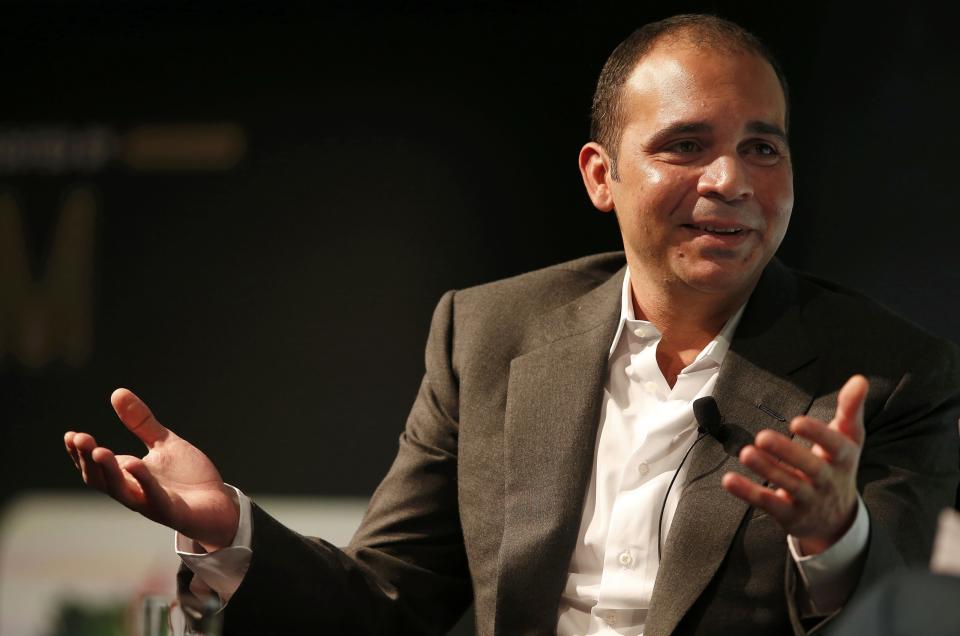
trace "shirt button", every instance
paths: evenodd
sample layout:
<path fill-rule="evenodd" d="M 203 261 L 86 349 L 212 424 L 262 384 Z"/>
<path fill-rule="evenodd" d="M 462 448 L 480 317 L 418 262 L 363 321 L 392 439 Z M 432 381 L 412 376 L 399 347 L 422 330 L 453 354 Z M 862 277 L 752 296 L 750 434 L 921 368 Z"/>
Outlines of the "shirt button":
<path fill-rule="evenodd" d="M 618 558 L 620 564 L 624 566 L 630 566 L 633 562 L 633 558 L 631 553 L 628 550 L 621 553 Z"/>
<path fill-rule="evenodd" d="M 641 461 L 637 466 L 638 473 L 641 477 L 647 475 L 649 472 L 649 465 L 646 461 Z"/>
<path fill-rule="evenodd" d="M 656 383 L 652 382 L 653 381 L 649 381 L 644 384 L 644 388 L 649 392 L 652 393 L 657 393 L 658 388 Z"/>

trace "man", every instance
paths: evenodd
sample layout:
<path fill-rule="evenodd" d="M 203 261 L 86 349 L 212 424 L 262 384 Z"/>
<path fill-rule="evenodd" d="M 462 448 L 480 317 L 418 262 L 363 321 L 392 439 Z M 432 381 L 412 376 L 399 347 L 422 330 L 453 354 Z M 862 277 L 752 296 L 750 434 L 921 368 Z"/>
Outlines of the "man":
<path fill-rule="evenodd" d="M 708 16 L 680 16 L 643 27 L 616 49 L 601 74 L 594 105 L 594 130 L 578 159 L 587 191 L 596 208 L 617 213 L 626 255 L 598 255 L 443 297 L 435 313 L 426 353 L 426 373 L 393 466 L 374 496 L 361 528 L 345 551 L 292 533 L 224 484 L 206 456 L 157 422 L 144 403 L 122 388 L 111 397 L 119 417 L 150 448 L 146 458 L 116 457 L 86 433 L 66 433 L 66 446 L 88 484 L 177 531 L 194 592 L 214 590 L 225 603 L 226 633 L 443 633 L 473 599 L 481 634 L 770 634 L 821 628 L 854 594 L 894 566 L 927 558 L 936 512 L 951 501 L 957 486 L 960 353 L 854 294 L 789 271 L 772 258 L 786 231 L 793 201 L 785 86 L 770 55 L 755 38 L 732 23 Z M 692 402 L 713 395 L 723 421 L 702 422 L 713 436 L 698 433 Z"/>

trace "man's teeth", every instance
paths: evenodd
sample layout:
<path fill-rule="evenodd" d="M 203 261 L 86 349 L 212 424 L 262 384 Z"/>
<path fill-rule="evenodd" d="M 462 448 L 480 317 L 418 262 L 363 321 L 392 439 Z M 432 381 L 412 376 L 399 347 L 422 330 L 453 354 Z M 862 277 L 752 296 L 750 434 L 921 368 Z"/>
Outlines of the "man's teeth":
<path fill-rule="evenodd" d="M 739 228 L 717 228 L 712 226 L 706 225 L 699 225 L 695 228 L 702 230 L 715 233 L 728 234 L 734 234 L 739 232 L 742 230 Z"/>

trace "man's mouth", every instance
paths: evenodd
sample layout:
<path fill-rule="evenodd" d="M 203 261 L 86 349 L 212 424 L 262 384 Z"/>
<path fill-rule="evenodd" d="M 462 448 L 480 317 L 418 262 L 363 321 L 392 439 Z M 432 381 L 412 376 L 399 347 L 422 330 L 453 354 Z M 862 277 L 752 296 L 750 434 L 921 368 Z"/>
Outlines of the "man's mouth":
<path fill-rule="evenodd" d="M 735 235 L 744 232 L 746 228 L 738 227 L 722 227 L 706 224 L 684 224 L 683 227 L 699 231 L 706 232 L 713 234 L 724 235 Z"/>

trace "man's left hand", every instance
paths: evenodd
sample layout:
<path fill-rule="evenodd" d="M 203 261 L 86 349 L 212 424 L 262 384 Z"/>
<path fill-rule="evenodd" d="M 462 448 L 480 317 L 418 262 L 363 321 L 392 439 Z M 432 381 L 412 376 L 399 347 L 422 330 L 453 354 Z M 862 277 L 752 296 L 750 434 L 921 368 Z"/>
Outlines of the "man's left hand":
<path fill-rule="evenodd" d="M 790 424 L 790 431 L 812 442 L 813 446 L 808 449 L 784 435 L 768 429 L 757 433 L 754 444 L 745 446 L 738 455 L 741 462 L 772 486 L 760 485 L 737 473 L 726 473 L 721 483 L 728 492 L 769 513 L 787 532 L 798 540 L 800 549 L 806 555 L 822 553 L 844 535 L 855 519 L 857 507 L 856 475 L 864 436 L 863 407 L 868 388 L 867 378 L 857 375 L 849 379 L 839 393 L 836 414 L 829 424 L 807 416 L 795 417 Z"/>

